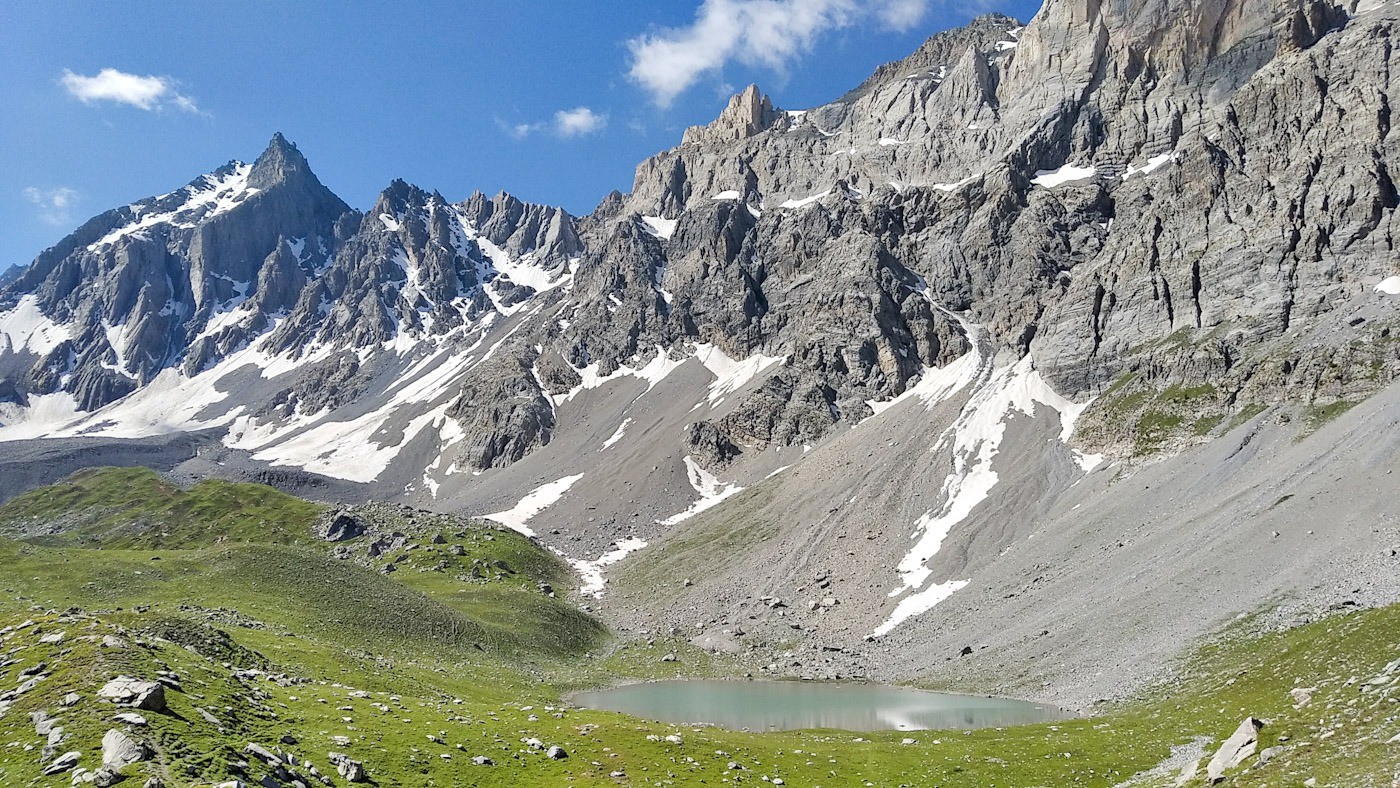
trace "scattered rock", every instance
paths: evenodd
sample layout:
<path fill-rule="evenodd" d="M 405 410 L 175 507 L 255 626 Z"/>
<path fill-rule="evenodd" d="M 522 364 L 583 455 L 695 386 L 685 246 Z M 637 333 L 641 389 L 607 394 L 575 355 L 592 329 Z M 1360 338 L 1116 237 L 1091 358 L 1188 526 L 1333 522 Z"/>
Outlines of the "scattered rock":
<path fill-rule="evenodd" d="M 158 682 L 145 681 L 126 676 L 120 676 L 104 686 L 98 693 L 99 697 L 110 700 L 118 704 L 159 713 L 165 711 L 166 703 L 163 685 Z"/>
<path fill-rule="evenodd" d="M 549 758 L 555 760 L 562 760 L 568 758 L 568 754 L 565 749 L 557 745 L 554 745 L 549 747 L 546 753 Z"/>
<path fill-rule="evenodd" d="M 132 764 L 144 761 L 150 756 L 144 745 L 132 739 L 120 730 L 111 729 L 104 736 L 102 740 L 102 765 L 116 769 L 120 769 Z"/>
<path fill-rule="evenodd" d="M 75 693 L 69 692 L 61 699 L 60 703 L 63 707 L 67 708 L 77 705 L 81 700 L 81 696 Z"/>
<path fill-rule="evenodd" d="M 43 770 L 43 775 L 50 776 L 69 771 L 77 764 L 81 757 L 81 752 L 75 751 L 70 751 L 58 757 Z"/>
<path fill-rule="evenodd" d="M 676 654 L 672 653 L 668 653 L 662 657 L 660 661 L 664 663 L 673 662 L 677 662 L 678 660 Z"/>
<path fill-rule="evenodd" d="M 366 524 L 359 518 L 348 511 L 340 510 L 323 515 L 317 526 L 317 535 L 325 541 L 338 542 L 356 538 L 367 532 Z"/>
<path fill-rule="evenodd" d="M 1199 770 L 1200 763 L 1200 759 L 1198 758 L 1191 761 L 1184 766 L 1179 774 L 1175 783 L 1176 788 L 1180 788 L 1195 778 Z"/>
<path fill-rule="evenodd" d="M 1207 766 L 1207 780 L 1213 784 L 1222 781 L 1226 772 L 1238 766 L 1255 753 L 1258 742 L 1258 733 L 1265 724 L 1256 718 L 1248 716 L 1237 729 L 1221 746 Z"/>
<path fill-rule="evenodd" d="M 328 760 L 335 766 L 338 774 L 344 779 L 352 783 L 368 782 L 368 775 L 362 763 L 351 759 L 345 754 L 331 751 L 328 755 Z"/>
<path fill-rule="evenodd" d="M 476 756 L 471 759 L 471 761 L 474 765 L 481 766 L 494 766 L 495 762 L 491 758 L 484 756 Z"/>
<path fill-rule="evenodd" d="M 265 763 L 271 766 L 279 766 L 283 763 L 281 757 L 267 749 L 254 743 L 248 743 L 242 751 L 246 754 L 251 755 L 261 760 Z"/>
<path fill-rule="evenodd" d="M 147 719 L 141 715 L 129 712 L 118 713 L 112 718 L 116 721 L 135 726 L 143 726 L 147 725 Z"/>
<path fill-rule="evenodd" d="M 1288 691 L 1293 700 L 1295 709 L 1301 709 L 1310 703 L 1313 695 L 1316 691 L 1316 687 L 1310 687 L 1306 688 L 1300 687 L 1296 687 Z"/>

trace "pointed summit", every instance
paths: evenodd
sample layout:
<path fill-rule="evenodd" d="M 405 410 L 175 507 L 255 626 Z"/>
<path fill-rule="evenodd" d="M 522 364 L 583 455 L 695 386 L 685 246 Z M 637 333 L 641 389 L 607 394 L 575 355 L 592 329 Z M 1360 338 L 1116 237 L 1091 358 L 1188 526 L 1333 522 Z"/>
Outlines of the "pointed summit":
<path fill-rule="evenodd" d="M 751 84 L 745 90 L 731 98 L 725 109 L 716 120 L 707 126 L 690 127 L 684 134 L 682 144 L 721 143 L 736 142 L 756 135 L 770 128 L 781 115 L 768 96 L 764 95 L 757 85 Z"/>
<path fill-rule="evenodd" d="M 266 149 L 255 162 L 249 176 L 249 186 L 264 190 L 283 182 L 308 177 L 315 182 L 315 177 L 305 159 L 295 145 L 287 140 L 281 133 L 276 132 Z"/>

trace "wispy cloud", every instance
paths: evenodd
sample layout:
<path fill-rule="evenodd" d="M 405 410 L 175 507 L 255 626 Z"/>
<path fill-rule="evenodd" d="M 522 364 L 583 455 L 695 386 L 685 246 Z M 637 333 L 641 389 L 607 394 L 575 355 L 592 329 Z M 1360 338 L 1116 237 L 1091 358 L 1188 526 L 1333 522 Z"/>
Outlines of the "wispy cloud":
<path fill-rule="evenodd" d="M 640 36 L 627 42 L 632 56 L 629 77 L 648 91 L 657 104 L 665 106 L 707 73 L 716 72 L 733 59 L 748 65 L 783 70 L 798 56 L 810 51 L 817 37 L 830 30 L 872 23 L 894 30 L 907 30 L 922 22 L 930 0 L 703 0 L 691 25 Z"/>
<path fill-rule="evenodd" d="M 555 113 L 554 120 L 554 131 L 562 137 L 580 136 L 597 133 L 607 126 L 607 114 L 599 114 L 584 105 L 568 110 L 561 110 Z"/>
<path fill-rule="evenodd" d="M 72 211 L 80 196 L 76 190 L 66 187 L 60 187 L 49 189 L 42 189 L 35 187 L 29 187 L 23 190 L 24 197 L 35 206 L 40 219 L 49 225 L 62 226 L 71 225 L 73 221 Z"/>
<path fill-rule="evenodd" d="M 601 131 L 607 126 L 608 118 L 607 113 L 599 113 L 585 105 L 570 109 L 557 111 L 550 122 L 521 123 L 511 124 L 498 118 L 496 124 L 518 140 L 539 132 L 547 131 L 563 138 L 567 138 L 590 135 Z"/>
<path fill-rule="evenodd" d="M 167 77 L 149 75 L 145 76 L 127 73 L 111 68 L 104 68 L 93 76 L 85 76 L 65 69 L 60 82 L 70 95 L 87 104 L 106 102 L 123 104 L 149 111 L 158 110 L 168 106 L 185 112 L 198 113 L 199 109 L 193 99 L 178 92 L 175 81 Z"/>

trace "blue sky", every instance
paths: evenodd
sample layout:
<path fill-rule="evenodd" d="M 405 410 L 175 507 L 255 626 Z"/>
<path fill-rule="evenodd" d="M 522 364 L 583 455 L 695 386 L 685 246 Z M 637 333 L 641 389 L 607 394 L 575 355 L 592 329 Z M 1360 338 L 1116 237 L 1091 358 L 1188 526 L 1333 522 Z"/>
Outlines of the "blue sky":
<path fill-rule="evenodd" d="M 278 130 L 298 145 L 322 180 L 351 205 L 364 210 L 395 176 L 460 200 L 474 190 L 501 191 L 586 214 L 611 189 L 628 190 L 638 161 L 677 143 L 683 127 L 712 120 L 732 92 L 756 81 L 781 107 L 797 109 L 828 102 L 863 80 L 878 64 L 907 55 L 929 35 L 992 9 L 1028 20 L 1039 4 L 1022 0 L 986 5 L 914 0 L 616 0 L 605 2 L 278 3 L 268 2 L 21 2 L 0 9 L 0 269 L 27 262 L 97 212 L 176 188 L 232 159 L 252 160 Z"/>

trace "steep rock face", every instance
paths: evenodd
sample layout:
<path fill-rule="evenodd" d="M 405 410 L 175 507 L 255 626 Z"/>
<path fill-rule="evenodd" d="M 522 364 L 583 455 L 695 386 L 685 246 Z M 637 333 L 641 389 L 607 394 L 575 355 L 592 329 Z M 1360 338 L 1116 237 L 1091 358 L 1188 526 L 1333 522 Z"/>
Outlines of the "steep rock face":
<path fill-rule="evenodd" d="M 281 309 L 303 279 L 326 261 L 332 223 L 349 208 L 319 183 L 296 148 L 277 134 L 265 153 L 250 166 L 234 162 L 172 193 L 104 213 L 43 254 L 0 292 L 0 305 L 26 310 L 28 327 L 39 326 L 50 339 L 7 348 L 10 353 L 33 358 L 33 366 L 19 388 L 26 394 L 71 393 L 83 409 L 98 408 L 150 382 L 163 369 L 189 355 L 196 368 L 218 353 L 217 346 L 242 342 L 221 328 L 225 316 L 250 301 Z"/>

